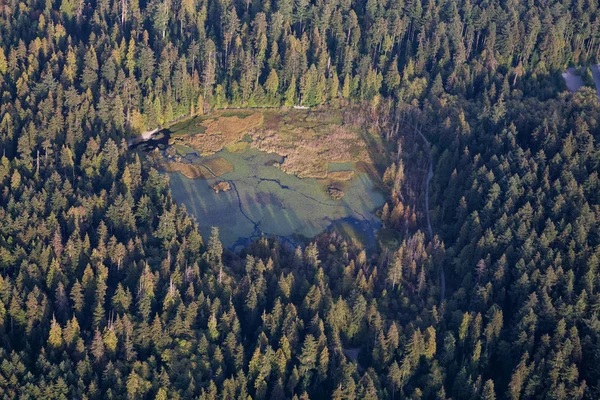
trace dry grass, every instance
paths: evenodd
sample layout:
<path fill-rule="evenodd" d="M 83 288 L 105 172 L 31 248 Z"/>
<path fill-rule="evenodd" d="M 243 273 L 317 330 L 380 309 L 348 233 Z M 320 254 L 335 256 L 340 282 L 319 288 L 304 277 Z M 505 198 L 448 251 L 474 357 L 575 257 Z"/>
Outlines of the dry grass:
<path fill-rule="evenodd" d="M 334 186 L 330 186 L 327 188 L 327 192 L 330 197 L 335 200 L 339 200 L 343 198 L 344 196 L 344 192 L 340 189 Z"/>
<path fill-rule="evenodd" d="M 199 123 L 202 133 L 183 137 L 184 143 L 194 148 L 203 156 L 214 154 L 224 148 L 231 152 L 244 152 L 249 146 L 268 153 L 275 153 L 284 157 L 284 161 L 278 166 L 285 172 L 303 178 L 308 177 L 341 181 L 352 180 L 353 171 L 328 172 L 328 163 L 358 162 L 371 163 L 366 144 L 356 129 L 343 124 L 342 112 L 336 111 L 306 111 L 292 110 L 284 113 L 272 110 L 262 111 L 220 111 Z M 252 140 L 249 144 L 244 139 L 246 135 Z"/>
<path fill-rule="evenodd" d="M 214 191 L 218 194 L 220 192 L 226 192 L 230 190 L 231 190 L 231 186 L 229 182 L 225 181 L 221 181 L 211 185 L 211 186 Z"/>
<path fill-rule="evenodd" d="M 350 171 L 339 171 L 329 172 L 327 177 L 335 181 L 347 181 L 351 180 L 354 175 L 354 171 L 352 170 L 348 170 Z"/>
<path fill-rule="evenodd" d="M 280 130 L 263 130 L 254 132 L 252 146 L 262 151 L 275 153 L 286 157 L 280 168 L 284 171 L 302 177 L 326 178 L 332 174 L 327 171 L 328 163 L 357 162 L 361 161 L 370 162 L 366 145 L 356 132 L 339 125 L 325 123 L 315 126 L 307 126 L 305 120 L 304 127 L 300 127 L 280 124 Z M 341 178 L 345 174 L 337 174 Z"/>
<path fill-rule="evenodd" d="M 219 157 L 218 158 L 214 158 L 202 162 L 202 165 L 209 169 L 215 176 L 220 176 L 226 173 L 231 172 L 234 170 L 233 164 L 223 158 Z"/>
<path fill-rule="evenodd" d="M 282 116 L 281 112 L 271 111 L 268 111 L 264 112 L 264 128 L 270 130 L 276 130 L 279 128 L 279 124 Z"/>
<path fill-rule="evenodd" d="M 245 142 L 241 141 L 243 142 L 239 142 L 226 146 L 225 147 L 226 150 L 232 153 L 242 153 L 246 151 L 249 147 L 249 142 Z"/>
<path fill-rule="evenodd" d="M 228 161 L 222 158 L 217 158 L 204 161 L 201 165 L 199 165 L 181 162 L 161 162 L 160 167 L 167 172 L 180 172 L 189 179 L 211 179 L 222 175 L 233 170 L 233 165 Z"/>
<path fill-rule="evenodd" d="M 205 127 L 205 132 L 200 135 L 186 136 L 184 141 L 199 151 L 202 156 L 213 154 L 228 146 L 232 145 L 242 140 L 243 136 L 262 125 L 264 118 L 262 113 L 255 112 L 247 116 L 241 118 L 236 115 L 230 116 L 219 116 L 214 119 L 204 121 L 201 125 Z"/>

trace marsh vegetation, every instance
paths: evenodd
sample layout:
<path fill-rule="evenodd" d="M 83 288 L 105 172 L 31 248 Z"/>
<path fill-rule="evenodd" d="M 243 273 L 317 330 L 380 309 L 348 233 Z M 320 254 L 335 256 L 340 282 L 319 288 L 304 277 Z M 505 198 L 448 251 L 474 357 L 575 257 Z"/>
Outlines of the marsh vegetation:
<path fill-rule="evenodd" d="M 218 225 L 223 245 L 233 249 L 261 235 L 276 236 L 296 244 L 334 227 L 365 245 L 373 245 L 380 222 L 375 213 L 384 203 L 383 194 L 378 190 L 379 176 L 370 159 L 366 143 L 358 126 L 345 124 L 341 111 L 316 111 L 294 110 L 285 112 L 275 111 L 236 110 L 232 111 L 219 111 L 209 116 L 202 116 L 178 123 L 169 129 L 169 145 L 148 154 L 151 163 L 169 175 L 171 187 L 175 200 L 185 205 L 207 229 Z"/>
<path fill-rule="evenodd" d="M 345 122 L 343 113 L 338 110 L 291 110 L 284 112 L 269 109 L 262 111 L 256 110 L 218 111 L 209 116 L 199 116 L 175 125 L 170 129 L 173 133 L 173 142 L 184 153 L 191 147 L 202 156 L 211 155 L 223 149 L 233 152 L 242 152 L 250 147 L 269 153 L 274 153 L 284 157 L 283 162 L 277 165 L 285 172 L 302 177 L 309 177 L 322 179 L 347 180 L 351 179 L 353 173 L 352 169 L 344 171 L 329 171 L 328 167 L 330 163 L 363 162 L 371 162 L 361 128 L 350 121 Z"/>

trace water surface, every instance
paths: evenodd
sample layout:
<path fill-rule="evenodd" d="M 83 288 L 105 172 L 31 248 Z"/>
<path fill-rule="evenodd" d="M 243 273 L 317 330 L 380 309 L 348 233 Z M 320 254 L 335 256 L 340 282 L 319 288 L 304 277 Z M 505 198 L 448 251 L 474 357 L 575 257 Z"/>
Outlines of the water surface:
<path fill-rule="evenodd" d="M 250 149 L 240 153 L 232 153 L 224 149 L 210 157 L 199 158 L 195 153 L 185 155 L 186 161 L 198 163 L 212 157 L 222 157 L 233 164 L 234 170 L 214 179 L 189 179 L 178 172 L 169 174 L 171 190 L 176 201 L 185 205 L 198 220 L 203 236 L 208 237 L 212 226 L 219 227 L 221 240 L 224 246 L 235 250 L 264 234 L 268 236 L 277 236 L 296 245 L 303 239 L 310 239 L 331 228 L 340 228 L 343 233 L 350 231 L 368 247 L 375 243 L 375 232 L 380 226 L 380 221 L 373 212 L 384 204 L 384 197 L 376 188 L 370 176 L 364 172 L 356 172 L 350 181 L 336 183 L 345 193 L 341 200 L 332 200 L 325 189 L 329 183 L 312 178 L 300 178 L 283 172 L 272 164 L 283 162 L 281 156 Z M 232 190 L 216 194 L 210 185 L 223 180 L 230 182 Z M 346 170 L 353 167 L 352 163 L 330 164 L 330 170 Z"/>

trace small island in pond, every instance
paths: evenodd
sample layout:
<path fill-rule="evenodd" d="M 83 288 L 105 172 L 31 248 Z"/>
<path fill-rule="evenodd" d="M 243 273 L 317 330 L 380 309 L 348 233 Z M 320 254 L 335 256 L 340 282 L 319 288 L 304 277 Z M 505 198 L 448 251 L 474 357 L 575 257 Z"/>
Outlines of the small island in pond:
<path fill-rule="evenodd" d="M 229 182 L 225 181 L 220 181 L 211 185 L 212 189 L 218 194 L 220 192 L 226 192 L 230 190 L 231 190 L 231 185 Z"/>

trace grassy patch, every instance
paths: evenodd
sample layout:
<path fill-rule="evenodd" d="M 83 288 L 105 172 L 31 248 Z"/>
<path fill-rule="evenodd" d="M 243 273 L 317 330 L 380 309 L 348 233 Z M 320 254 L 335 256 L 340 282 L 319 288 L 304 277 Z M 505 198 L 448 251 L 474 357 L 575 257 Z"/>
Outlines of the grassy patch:
<path fill-rule="evenodd" d="M 217 112 L 209 116 L 202 116 L 178 123 L 171 128 L 176 138 L 189 148 L 193 148 L 202 156 L 211 155 L 223 149 L 233 153 L 242 153 L 251 148 L 285 157 L 279 168 L 283 171 L 304 178 L 328 179 L 332 181 L 343 181 L 352 179 L 353 164 L 358 162 L 373 163 L 372 157 L 376 155 L 372 148 L 379 148 L 377 139 L 354 127 L 343 125 L 343 115 L 339 110 L 292 110 L 285 112 L 274 110 L 228 110 Z M 351 163 L 351 167 L 342 169 L 338 172 L 328 169 L 331 163 Z M 189 153 L 189 149 L 177 147 L 178 153 L 184 155 Z"/>
<path fill-rule="evenodd" d="M 347 181 L 351 180 L 354 175 L 354 171 L 352 170 L 347 170 L 345 171 L 338 171 L 328 172 L 328 178 L 329 178 L 335 181 Z"/>
<path fill-rule="evenodd" d="M 243 110 L 239 111 L 233 110 L 231 111 L 222 111 L 220 114 L 221 117 L 237 117 L 241 119 L 243 119 L 250 116 L 254 114 L 254 111 L 250 110 Z"/>
<path fill-rule="evenodd" d="M 223 158 L 219 157 L 217 158 L 213 158 L 202 162 L 202 165 L 209 169 L 215 176 L 220 176 L 226 173 L 232 172 L 235 169 L 232 163 Z"/>
<path fill-rule="evenodd" d="M 249 143 L 247 142 L 242 141 L 240 142 L 234 143 L 227 146 L 225 146 L 225 149 L 230 152 L 235 153 L 241 153 L 246 151 L 249 147 Z"/>
<path fill-rule="evenodd" d="M 189 163 L 172 161 L 162 162 L 161 165 L 162 169 L 167 172 L 179 172 L 189 179 L 211 179 L 233 171 L 234 169 L 233 165 L 228 161 L 219 157 L 204 161 L 200 164 L 193 164 Z"/>
<path fill-rule="evenodd" d="M 209 179 L 213 177 L 206 169 L 199 165 L 177 162 L 168 162 L 164 163 L 163 167 L 166 172 L 179 172 L 187 178 L 192 179 Z"/>
<path fill-rule="evenodd" d="M 382 183 L 379 175 L 377 170 L 374 165 L 375 164 L 363 162 L 359 162 L 357 163 L 356 164 L 356 169 L 357 173 L 363 173 L 367 175 L 372 180 L 377 184 Z"/>
<path fill-rule="evenodd" d="M 188 146 L 181 144 L 178 143 L 174 143 L 173 146 L 177 153 L 183 157 L 184 157 L 189 154 L 195 153 L 196 151 L 192 148 Z"/>
<path fill-rule="evenodd" d="M 333 229 L 340 234 L 348 239 L 352 242 L 359 247 L 362 247 L 362 243 L 366 241 L 363 233 L 358 230 L 352 223 L 345 221 L 341 221 L 333 225 Z"/>
<path fill-rule="evenodd" d="M 205 133 L 206 129 L 204 126 L 200 125 L 196 119 L 193 119 L 188 125 L 179 127 L 178 129 L 171 128 L 171 137 L 185 137 L 190 135 L 203 134 Z"/>
<path fill-rule="evenodd" d="M 236 116 L 222 116 L 218 118 L 202 122 L 202 126 L 206 129 L 203 135 L 198 135 L 188 136 L 184 138 L 185 142 L 199 151 L 201 155 L 208 155 L 216 153 L 225 147 L 239 142 L 246 134 L 262 125 L 263 121 L 263 113 L 256 112 L 251 115 L 243 118 Z"/>
<path fill-rule="evenodd" d="M 169 128 L 172 137 L 182 137 L 190 135 L 201 134 L 205 133 L 206 128 L 202 124 L 206 121 L 215 118 L 210 116 L 198 116 L 182 121 L 178 122 Z"/>

